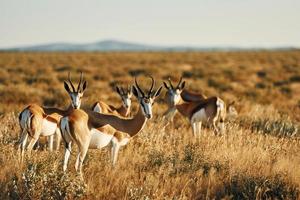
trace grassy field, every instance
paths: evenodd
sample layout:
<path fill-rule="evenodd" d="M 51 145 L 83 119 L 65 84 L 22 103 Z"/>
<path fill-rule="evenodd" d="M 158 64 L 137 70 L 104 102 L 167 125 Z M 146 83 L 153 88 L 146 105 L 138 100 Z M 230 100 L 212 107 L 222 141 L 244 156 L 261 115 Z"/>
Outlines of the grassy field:
<path fill-rule="evenodd" d="M 299 138 L 300 104 L 300 51 L 261 51 L 260 52 L 150 53 L 0 53 L 0 126 L 0 199 L 159 199 L 300 199 L 300 142 Z M 156 79 L 156 88 L 169 77 L 177 81 L 182 74 L 187 83 L 185 88 L 202 93 L 208 96 L 218 95 L 228 103 L 234 100 L 239 116 L 226 122 L 226 133 L 221 136 L 214 136 L 212 130 L 204 129 L 200 138 L 194 139 L 188 121 L 178 114 L 175 118 L 174 129 L 164 123 L 161 115 L 166 109 L 163 99 L 163 93 L 154 108 L 155 117 L 148 122 L 145 129 L 120 151 L 117 166 L 112 168 L 110 162 L 110 147 L 99 150 L 90 150 L 84 165 L 84 182 L 77 176 L 73 167 L 75 163 L 75 156 L 71 157 L 68 174 L 62 173 L 63 144 L 59 152 L 50 153 L 45 150 L 36 150 L 21 166 L 18 162 L 18 156 L 13 144 L 18 140 L 19 128 L 17 115 L 28 103 L 36 103 L 47 106 L 67 107 L 69 100 L 62 83 L 70 71 L 73 81 L 78 80 L 81 70 L 84 74 L 84 78 L 89 82 L 83 101 L 83 107 L 88 108 L 97 100 L 111 102 L 115 105 L 120 105 L 120 100 L 114 90 L 116 84 L 132 84 L 136 75 L 142 86 L 148 89 L 150 82 L 145 75 L 150 74 Z M 133 113 L 137 111 L 137 102 L 134 98 L 134 106 Z"/>

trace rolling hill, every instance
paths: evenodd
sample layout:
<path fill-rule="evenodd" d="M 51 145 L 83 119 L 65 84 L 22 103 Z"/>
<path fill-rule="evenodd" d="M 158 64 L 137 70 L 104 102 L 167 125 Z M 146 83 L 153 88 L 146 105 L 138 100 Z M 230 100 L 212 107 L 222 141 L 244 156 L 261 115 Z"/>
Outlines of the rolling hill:
<path fill-rule="evenodd" d="M 139 51 L 173 51 L 177 52 L 190 51 L 232 51 L 255 50 L 262 50 L 266 49 L 271 50 L 288 50 L 293 49 L 292 47 L 274 48 L 273 49 L 267 48 L 260 48 L 262 47 L 254 48 L 232 47 L 208 47 L 186 46 L 172 46 L 150 45 L 131 42 L 127 42 L 116 40 L 104 40 L 98 42 L 81 44 L 71 43 L 54 43 L 44 44 L 38 45 L 24 46 L 9 48 L 4 48 L 0 49 L 0 51 L 4 51 L 37 52 L 51 52 L 56 51 L 69 52 L 73 52 L 77 51 L 82 52 L 88 52 L 99 51 L 103 52 L 118 51 L 141 52 Z"/>

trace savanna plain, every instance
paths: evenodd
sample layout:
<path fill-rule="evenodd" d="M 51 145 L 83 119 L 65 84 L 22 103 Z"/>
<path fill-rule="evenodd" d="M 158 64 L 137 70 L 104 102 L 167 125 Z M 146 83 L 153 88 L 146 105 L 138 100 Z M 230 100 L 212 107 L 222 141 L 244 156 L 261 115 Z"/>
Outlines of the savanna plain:
<path fill-rule="evenodd" d="M 61 52 L 41 53 L 0 52 L 0 199 L 300 199 L 300 133 L 299 129 L 300 111 L 300 51 L 289 51 L 199 52 L 178 53 L 174 52 L 154 52 L 132 53 L 126 52 L 96 53 L 65 53 Z M 68 172 L 63 173 L 62 168 L 64 148 L 62 143 L 59 151 L 49 152 L 41 140 L 41 146 L 30 154 L 21 165 L 18 161 L 18 152 L 14 146 L 19 137 L 18 113 L 30 103 L 36 103 L 40 105 L 64 108 L 69 104 L 69 97 L 63 86 L 69 71 L 73 81 L 78 81 L 81 70 L 88 83 L 82 102 L 84 110 L 90 108 L 95 101 L 102 100 L 117 106 L 122 103 L 114 89 L 116 85 L 126 86 L 134 83 L 134 76 L 138 78 L 141 88 L 149 88 L 150 82 L 146 75 L 151 74 L 156 80 L 156 88 L 170 77 L 175 82 L 182 76 L 186 83 L 186 89 L 203 93 L 207 96 L 219 96 L 227 103 L 233 102 L 238 115 L 227 119 L 225 132 L 217 137 L 211 129 L 204 127 L 200 137 L 194 138 L 188 121 L 177 112 L 173 125 L 162 119 L 167 107 L 163 100 L 165 88 L 153 107 L 154 117 L 146 123 L 146 127 L 125 146 L 120 150 L 118 161 L 115 167 L 111 166 L 110 147 L 99 150 L 89 150 L 83 168 L 84 181 L 80 179 L 74 169 L 76 155 L 71 156 Z M 133 96 L 133 116 L 136 112 L 138 105 Z"/>

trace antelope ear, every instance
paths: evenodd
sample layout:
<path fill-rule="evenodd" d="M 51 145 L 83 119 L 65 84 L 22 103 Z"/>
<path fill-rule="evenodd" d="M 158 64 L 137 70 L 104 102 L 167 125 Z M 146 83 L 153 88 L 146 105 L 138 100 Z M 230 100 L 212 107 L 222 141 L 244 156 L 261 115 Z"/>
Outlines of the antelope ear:
<path fill-rule="evenodd" d="M 132 86 L 129 86 L 129 90 L 128 90 L 130 95 L 132 95 Z"/>
<path fill-rule="evenodd" d="M 153 97 L 155 98 L 159 96 L 161 92 L 162 88 L 162 86 L 160 86 L 160 88 L 154 93 Z"/>
<path fill-rule="evenodd" d="M 82 94 L 85 90 L 87 86 L 87 81 L 84 81 L 83 85 L 82 86 L 82 92 L 81 90 Z"/>
<path fill-rule="evenodd" d="M 116 88 L 117 93 L 121 95 L 120 89 L 117 85 Z"/>
<path fill-rule="evenodd" d="M 69 93 L 71 93 L 71 91 L 69 87 L 69 86 L 65 80 L 64 82 L 64 86 L 65 90 Z"/>
<path fill-rule="evenodd" d="M 132 91 L 135 97 L 138 98 L 139 98 L 139 94 L 138 91 L 135 86 L 132 86 Z"/>
<path fill-rule="evenodd" d="M 181 91 L 185 86 L 185 81 L 183 81 L 179 88 Z"/>
<path fill-rule="evenodd" d="M 164 85 L 167 90 L 169 90 L 169 88 L 166 82 L 163 82 Z"/>
<path fill-rule="evenodd" d="M 233 101 L 227 105 L 229 106 L 227 107 L 233 106 L 235 103 L 235 101 Z"/>

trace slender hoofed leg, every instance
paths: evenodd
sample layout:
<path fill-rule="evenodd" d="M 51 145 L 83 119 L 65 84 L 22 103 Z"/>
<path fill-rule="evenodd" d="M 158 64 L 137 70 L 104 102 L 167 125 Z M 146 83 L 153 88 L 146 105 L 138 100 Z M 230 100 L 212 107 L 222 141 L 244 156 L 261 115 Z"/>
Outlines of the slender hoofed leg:
<path fill-rule="evenodd" d="M 224 134 L 225 129 L 225 125 L 223 120 L 222 122 L 218 123 L 220 124 L 220 130 L 221 134 Z"/>
<path fill-rule="evenodd" d="M 52 135 L 48 137 L 48 141 L 49 151 L 51 152 L 53 149 L 53 145 L 54 135 Z"/>
<path fill-rule="evenodd" d="M 59 151 L 61 140 L 62 139 L 61 136 L 61 132 L 59 128 L 57 128 L 55 133 L 56 139 L 56 143 L 55 150 L 58 151 Z"/>
<path fill-rule="evenodd" d="M 38 139 L 38 137 L 34 138 L 35 137 L 32 137 L 29 143 L 27 149 L 30 156 L 31 153 L 31 149 L 32 151 L 33 147 L 37 141 Z"/>
<path fill-rule="evenodd" d="M 201 135 L 202 121 L 201 123 L 201 121 L 197 123 L 197 125 L 198 135 L 201 136 Z"/>
<path fill-rule="evenodd" d="M 63 171 L 66 171 L 70 155 L 71 155 L 71 143 L 73 142 L 68 142 L 70 143 L 66 144 L 67 147 L 65 148 L 65 152 L 63 164 Z"/>
<path fill-rule="evenodd" d="M 119 142 L 113 142 L 111 155 L 112 157 L 112 166 L 115 166 L 117 160 L 118 154 L 118 152 L 120 148 L 120 144 L 117 143 Z"/>
<path fill-rule="evenodd" d="M 20 140 L 20 147 L 21 147 L 20 149 L 21 153 L 20 151 L 21 157 L 20 162 L 22 163 L 24 159 L 24 154 L 27 142 L 28 136 L 27 132 L 26 134 L 25 132 L 22 136 L 22 138 Z"/>
<path fill-rule="evenodd" d="M 219 134 L 219 130 L 216 124 L 216 121 L 213 121 L 213 126 L 215 135 L 218 135 Z"/>
<path fill-rule="evenodd" d="M 79 155 L 78 155 L 75 167 L 76 171 L 78 171 L 82 178 L 82 165 L 88 150 L 89 144 L 85 144 L 87 145 L 82 145 L 79 149 Z"/>

